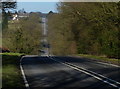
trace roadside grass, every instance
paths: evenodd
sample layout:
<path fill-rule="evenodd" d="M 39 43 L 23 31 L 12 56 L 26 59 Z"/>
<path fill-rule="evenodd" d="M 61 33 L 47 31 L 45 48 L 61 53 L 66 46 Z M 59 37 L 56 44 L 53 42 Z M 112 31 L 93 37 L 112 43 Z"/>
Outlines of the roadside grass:
<path fill-rule="evenodd" d="M 79 56 L 85 58 L 89 58 L 89 59 L 98 61 L 103 62 L 109 63 L 113 64 L 120 65 L 120 59 L 108 58 L 105 56 L 98 56 L 94 55 L 82 54 L 78 54 L 75 56 Z"/>
<path fill-rule="evenodd" d="M 22 78 L 22 73 L 21 75 L 20 67 L 19 67 L 21 55 L 22 55 L 24 54 L 16 53 L 1 53 L 0 56 L 2 55 L 2 89 L 25 89 L 24 82 Z"/>

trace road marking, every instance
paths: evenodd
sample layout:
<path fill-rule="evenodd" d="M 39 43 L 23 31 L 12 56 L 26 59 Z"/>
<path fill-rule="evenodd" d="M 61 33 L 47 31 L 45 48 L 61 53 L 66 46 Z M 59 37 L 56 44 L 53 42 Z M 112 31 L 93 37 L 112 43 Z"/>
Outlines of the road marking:
<path fill-rule="evenodd" d="M 87 71 L 93 74 L 97 75 L 101 77 L 109 80 L 118 84 L 120 84 L 120 82 L 118 82 L 116 81 L 106 77 L 98 73 L 96 73 L 87 69 L 81 67 L 73 64 L 72 63 L 64 62 L 71 65 L 72 65 L 76 67 Z"/>
<path fill-rule="evenodd" d="M 26 89 L 30 89 L 29 85 L 27 80 L 23 69 L 22 65 L 21 61 L 22 63 L 23 56 L 20 61 L 20 67 L 23 78 L 25 85 Z"/>
<path fill-rule="evenodd" d="M 72 64 L 67 62 L 63 63 L 65 62 L 61 62 L 57 60 L 54 59 L 56 58 L 48 57 L 51 59 L 55 61 L 65 65 L 78 71 L 82 72 L 95 78 L 99 80 L 112 86 L 116 88 L 120 89 L 120 87 L 117 85 L 120 85 L 120 83 L 111 79 L 108 78 L 104 76 L 91 71 L 78 66 Z M 105 79 L 105 80 L 103 79 L 104 77 Z M 108 80 L 106 80 L 106 79 L 107 79 Z M 111 82 L 110 83 L 110 81 L 111 81 Z M 111 83 L 112 82 L 114 83 Z M 117 84 L 114 84 L 115 83 Z"/>
<path fill-rule="evenodd" d="M 110 63 L 101 62 L 95 61 L 100 64 L 109 65 L 110 67 L 110 65 L 115 67 L 119 67 L 120 69 L 120 66 L 119 65 L 111 64 L 113 63 L 108 64 Z M 76 57 L 79 58 L 85 58 L 83 57 Z M 70 57 L 74 57 L 72 56 L 67 56 Z M 88 59 L 90 58 L 86 58 L 84 59 Z M 120 61 L 119 58 L 118 61 Z M 89 61 L 91 61 L 90 59 Z"/>
<path fill-rule="evenodd" d="M 115 67 L 119 67 L 120 69 L 120 66 L 114 64 L 110 64 L 101 62 L 96 62 L 98 63 L 106 65 L 110 65 Z"/>

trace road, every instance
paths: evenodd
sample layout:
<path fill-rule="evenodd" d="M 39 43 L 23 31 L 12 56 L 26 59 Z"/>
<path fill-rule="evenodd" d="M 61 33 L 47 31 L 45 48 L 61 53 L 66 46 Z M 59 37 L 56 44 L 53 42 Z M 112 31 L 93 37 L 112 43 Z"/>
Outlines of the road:
<path fill-rule="evenodd" d="M 25 75 L 27 80 L 30 87 L 30 89 L 119 89 L 120 85 L 119 72 L 120 68 L 118 67 L 113 66 L 99 63 L 98 62 L 82 58 L 68 57 L 60 57 L 56 56 L 52 57 L 42 56 L 24 56 L 22 59 L 21 63 L 24 70 Z M 97 74 L 94 74 L 95 73 Z M 103 76 L 100 76 L 101 75 Z"/>

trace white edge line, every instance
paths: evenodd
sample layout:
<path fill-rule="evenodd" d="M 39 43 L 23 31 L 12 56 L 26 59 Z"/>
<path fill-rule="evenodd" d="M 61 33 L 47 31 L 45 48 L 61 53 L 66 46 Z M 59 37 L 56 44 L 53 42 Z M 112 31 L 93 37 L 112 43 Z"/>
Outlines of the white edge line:
<path fill-rule="evenodd" d="M 95 61 L 100 64 L 109 65 L 110 67 L 110 65 L 115 67 L 119 67 L 120 69 L 120 66 L 118 65 L 117 65 L 110 63 L 111 64 L 107 63 L 98 61 Z M 86 58 L 89 59 L 93 59 L 91 58 Z M 79 57 L 78 56 L 78 58 L 79 58 Z M 81 58 L 82 58 L 82 57 L 81 56 Z M 83 58 L 84 58 L 84 57 L 83 56 Z M 119 59 L 118 58 L 118 60 L 119 60 Z"/>
<path fill-rule="evenodd" d="M 21 62 L 22 62 L 23 56 L 20 61 L 20 67 L 22 75 L 24 82 L 26 88 L 29 89 L 30 89 L 29 85 L 24 72 Z"/>
<path fill-rule="evenodd" d="M 103 62 L 96 62 L 98 63 L 106 65 L 110 65 L 115 67 L 119 67 L 120 69 L 120 66 L 118 65 L 105 63 Z"/>
<path fill-rule="evenodd" d="M 73 64 L 71 63 L 65 62 L 76 67 L 80 68 L 84 70 L 86 70 L 92 73 L 102 77 L 107 79 L 118 84 L 120 84 L 120 82 L 114 80 L 106 77 L 100 74 L 89 70 L 81 67 Z"/>
<path fill-rule="evenodd" d="M 107 81 L 101 79 L 101 78 L 89 73 L 90 72 L 87 72 L 83 70 L 81 70 L 77 68 L 67 64 L 56 60 L 50 57 L 51 59 L 55 61 L 65 65 L 69 67 L 79 71 L 91 76 L 101 81 L 110 85 L 119 89 L 120 89 L 119 87 L 114 84 L 111 83 Z"/>

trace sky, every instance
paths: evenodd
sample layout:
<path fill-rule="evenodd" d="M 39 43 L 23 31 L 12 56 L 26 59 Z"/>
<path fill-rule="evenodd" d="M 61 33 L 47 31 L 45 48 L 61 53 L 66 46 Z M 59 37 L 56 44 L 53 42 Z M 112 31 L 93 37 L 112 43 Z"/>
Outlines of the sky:
<path fill-rule="evenodd" d="M 37 12 L 48 13 L 50 11 L 57 12 L 56 7 L 56 3 L 58 2 L 18 2 L 17 5 L 17 10 L 23 9 L 23 7 L 25 11 L 28 12 Z"/>

